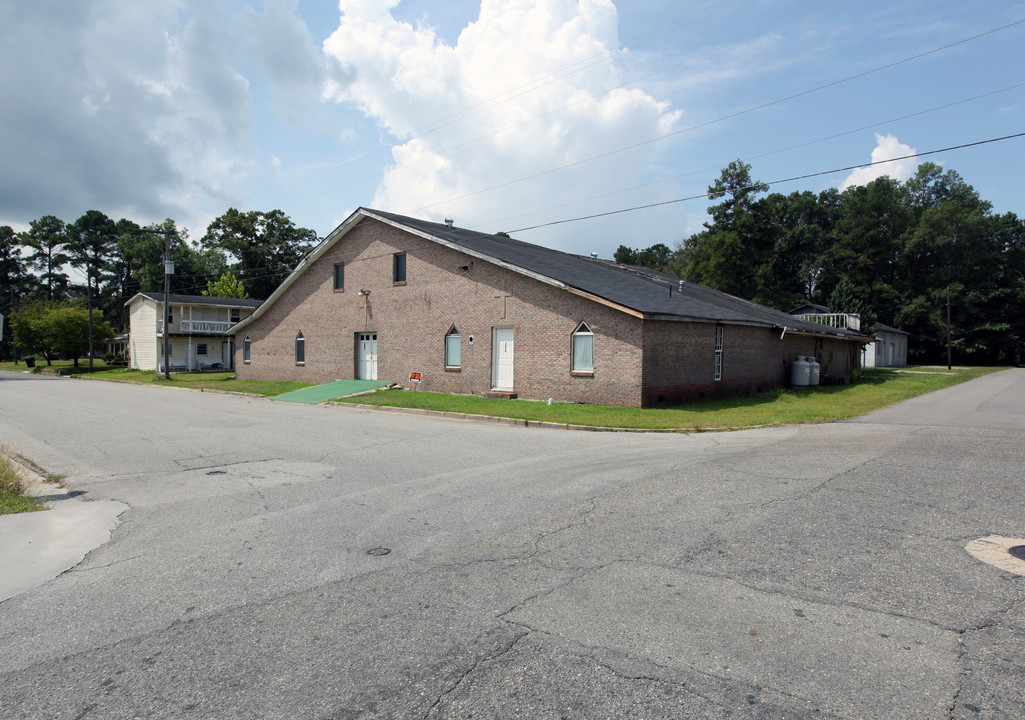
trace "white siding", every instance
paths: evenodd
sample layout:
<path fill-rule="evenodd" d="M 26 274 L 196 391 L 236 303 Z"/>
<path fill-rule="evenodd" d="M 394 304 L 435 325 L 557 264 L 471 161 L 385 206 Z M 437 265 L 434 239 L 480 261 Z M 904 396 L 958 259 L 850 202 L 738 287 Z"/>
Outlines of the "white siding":
<path fill-rule="evenodd" d="M 129 348 L 131 357 L 130 367 L 134 369 L 154 370 L 157 366 L 156 337 L 158 318 L 157 302 L 142 297 L 130 306 L 130 320 L 129 324 L 130 332 Z"/>

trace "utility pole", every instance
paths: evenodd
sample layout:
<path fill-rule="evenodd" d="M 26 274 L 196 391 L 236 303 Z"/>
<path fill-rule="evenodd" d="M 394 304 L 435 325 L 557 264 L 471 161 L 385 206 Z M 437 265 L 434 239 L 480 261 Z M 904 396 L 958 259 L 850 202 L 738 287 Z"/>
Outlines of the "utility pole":
<path fill-rule="evenodd" d="M 949 284 L 946 288 L 947 315 L 946 319 L 947 341 L 947 359 L 948 361 L 947 368 L 949 371 L 952 367 L 951 336 L 951 314 L 950 291 Z"/>
<path fill-rule="evenodd" d="M 154 231 L 165 235 L 164 284 L 163 317 L 163 349 L 164 375 L 165 379 L 170 380 L 169 355 L 169 317 L 170 313 L 169 306 L 170 277 L 174 270 L 174 264 L 171 260 L 171 234 L 168 230 Z"/>
<path fill-rule="evenodd" d="M 93 316 L 92 305 L 91 264 L 91 259 L 87 258 L 86 266 L 87 284 L 88 327 L 89 351 L 89 369 L 90 375 L 93 371 Z"/>

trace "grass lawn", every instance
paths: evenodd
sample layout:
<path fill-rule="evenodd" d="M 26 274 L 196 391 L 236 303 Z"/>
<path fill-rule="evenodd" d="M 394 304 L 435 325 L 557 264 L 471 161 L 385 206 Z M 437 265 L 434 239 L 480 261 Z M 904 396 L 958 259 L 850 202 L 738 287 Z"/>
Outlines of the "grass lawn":
<path fill-rule="evenodd" d="M 45 359 L 40 358 L 36 358 L 35 369 L 41 372 L 55 372 L 71 370 L 74 366 L 74 360 L 54 360 L 51 366 L 47 366 Z M 0 362 L 0 370 L 22 371 L 23 372 L 30 370 L 26 365 L 23 359 L 16 364 L 13 362 Z M 74 372 L 79 373 L 88 373 L 89 367 L 88 359 L 79 358 L 79 368 Z M 94 371 L 103 370 L 107 369 L 107 365 L 100 359 L 94 358 L 93 363 L 93 367 Z"/>
<path fill-rule="evenodd" d="M 0 453 L 0 515 L 43 510 L 47 509 L 45 504 L 33 497 L 24 494 L 21 481 L 12 462 L 4 455 Z"/>
<path fill-rule="evenodd" d="M 235 380 L 233 371 L 196 373 L 172 373 L 170 382 L 154 371 L 134 370 L 121 368 L 100 371 L 84 376 L 90 379 L 122 381 L 165 386 L 215 390 L 272 396 L 310 386 L 312 383 L 292 382 L 245 381 Z"/>
<path fill-rule="evenodd" d="M 340 398 L 336 402 L 397 406 L 567 424 L 636 429 L 674 429 L 690 431 L 828 422 L 859 415 L 923 394 L 969 380 L 1003 368 L 909 368 L 898 371 L 877 370 L 865 371 L 858 381 L 848 386 L 833 386 L 802 389 L 778 389 L 756 396 L 712 401 L 654 409 L 626 408 L 607 406 L 497 399 L 472 396 L 392 389 L 350 398 Z"/>

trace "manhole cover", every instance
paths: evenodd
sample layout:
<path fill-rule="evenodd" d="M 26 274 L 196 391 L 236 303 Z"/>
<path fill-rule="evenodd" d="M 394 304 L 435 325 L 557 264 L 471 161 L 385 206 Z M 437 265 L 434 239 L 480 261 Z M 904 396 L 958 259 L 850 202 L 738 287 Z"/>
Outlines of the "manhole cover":
<path fill-rule="evenodd" d="M 376 547 L 366 551 L 366 554 L 373 556 L 384 556 L 390 554 L 391 550 L 389 548 L 381 547 Z"/>
<path fill-rule="evenodd" d="M 1018 545 L 1013 547 L 1009 548 L 1008 552 L 1013 556 L 1021 560 L 1025 561 L 1025 545 Z"/>

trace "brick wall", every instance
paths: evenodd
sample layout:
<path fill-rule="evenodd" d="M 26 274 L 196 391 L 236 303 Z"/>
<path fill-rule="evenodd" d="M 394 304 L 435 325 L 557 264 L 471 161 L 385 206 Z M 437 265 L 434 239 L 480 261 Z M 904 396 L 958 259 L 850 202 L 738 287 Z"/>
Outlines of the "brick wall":
<path fill-rule="evenodd" d="M 648 321 L 645 327 L 644 389 L 641 403 L 646 407 L 756 394 L 774 387 L 790 385 L 791 363 L 799 356 L 813 356 L 821 363 L 821 375 L 843 376 L 850 373 L 850 342 L 790 334 L 782 336 L 780 330 L 763 327 L 723 324 L 723 345 L 720 380 L 714 380 L 716 323 Z"/>
<path fill-rule="evenodd" d="M 479 393 L 492 389 L 492 332 L 497 326 L 514 328 L 514 389 L 519 397 L 632 406 L 641 404 L 641 320 L 616 310 L 398 230 L 372 219 L 365 219 L 303 273 L 264 315 L 237 335 L 236 373 L 239 378 L 262 380 L 290 379 L 319 382 L 356 377 L 356 338 L 361 331 L 378 333 L 378 378 L 412 386 L 408 381 L 410 371 L 422 372 L 421 390 Z M 571 336 L 581 321 L 595 334 L 593 376 L 572 375 Z M 461 337 L 462 359 L 459 370 L 445 369 L 445 336 L 454 325 Z M 407 253 L 406 284 L 392 283 L 393 254 L 398 251 Z M 344 261 L 345 290 L 333 290 L 334 265 Z M 295 364 L 295 338 L 301 330 L 305 343 L 305 365 Z M 247 334 L 251 341 L 251 362 L 242 362 L 242 340 Z M 370 290 L 369 296 L 358 296 L 359 289 Z"/>
<path fill-rule="evenodd" d="M 846 343 L 789 335 L 781 340 L 777 330 L 725 324 L 721 381 L 714 381 L 715 323 L 640 320 L 628 314 L 367 218 L 362 221 L 300 275 L 264 314 L 236 336 L 236 375 L 242 379 L 322 382 L 357 377 L 357 334 L 376 331 L 378 352 L 377 377 L 411 387 L 409 372 L 422 372 L 421 390 L 478 394 L 492 389 L 493 329 L 509 327 L 514 331 L 514 391 L 519 397 L 628 406 L 647 406 L 755 393 L 788 382 L 790 364 L 797 355 L 817 355 L 823 360 L 823 372 L 838 375 L 849 371 Z M 594 371 L 590 374 L 572 373 L 571 335 L 582 321 L 594 334 Z M 461 338 L 461 365 L 457 368 L 445 368 L 445 337 L 454 325 Z M 393 255 L 406 252 L 406 283 L 393 284 Z M 305 342 L 305 364 L 295 363 L 295 339 L 301 331 Z M 335 263 L 344 263 L 344 290 L 333 290 Z M 251 362 L 242 362 L 243 338 L 251 339 Z"/>

